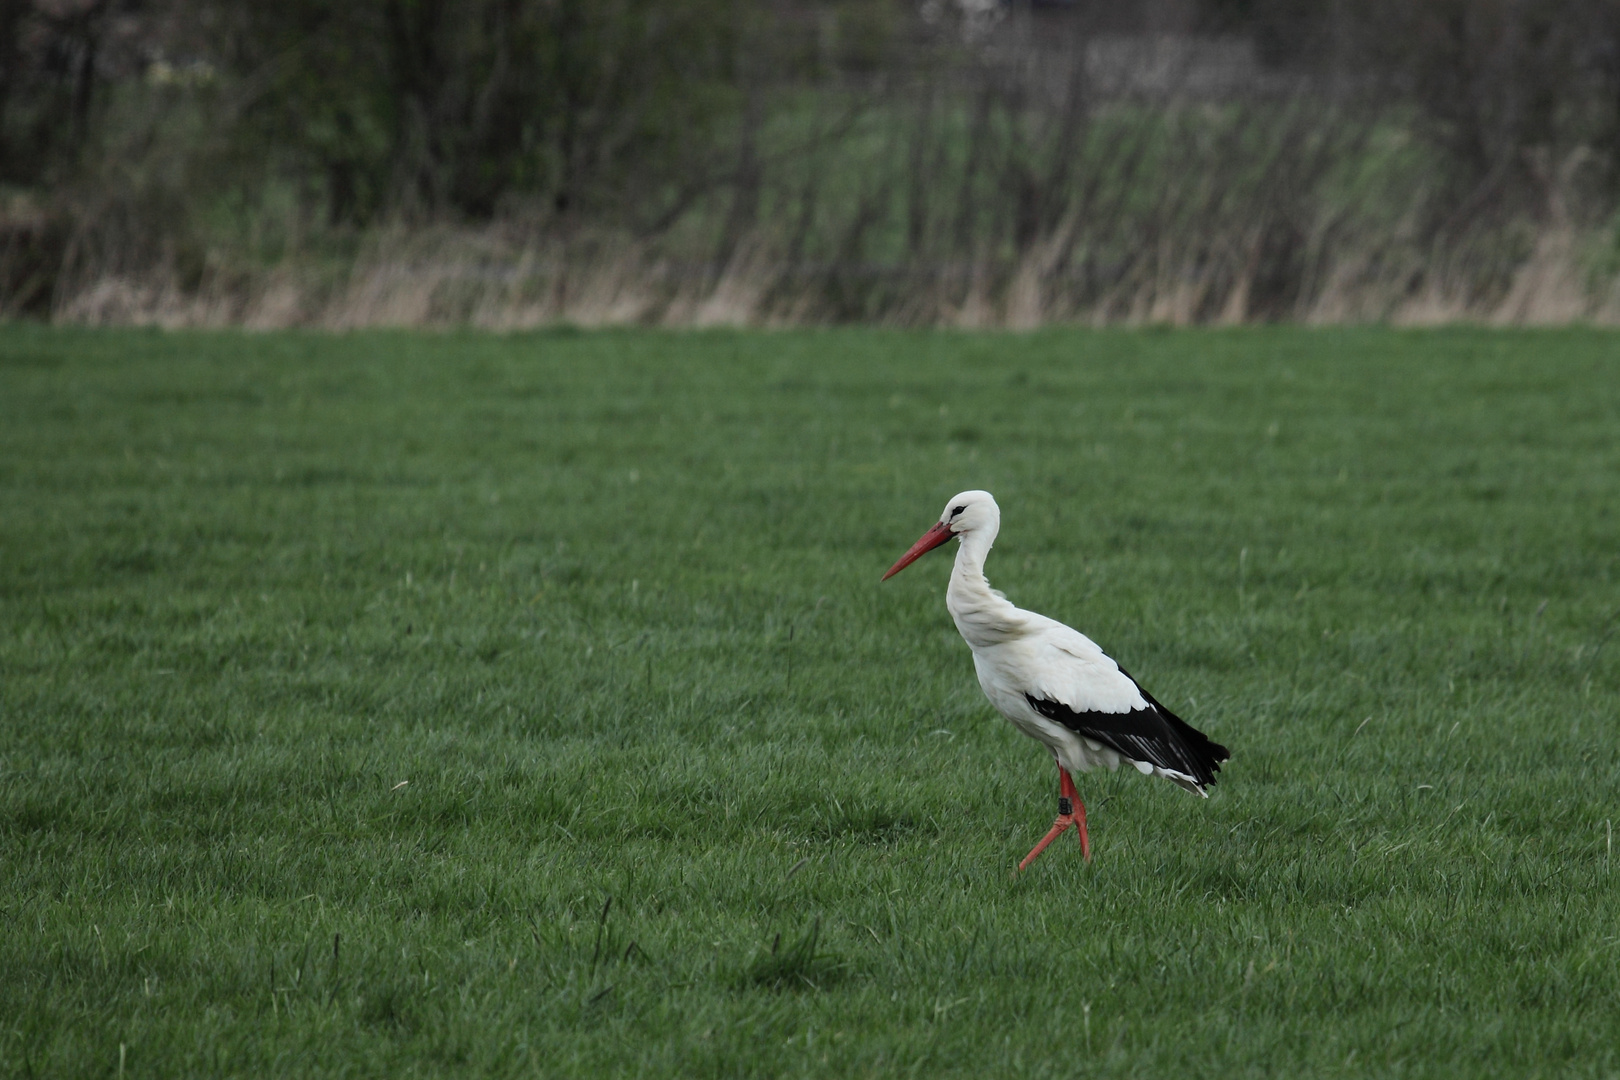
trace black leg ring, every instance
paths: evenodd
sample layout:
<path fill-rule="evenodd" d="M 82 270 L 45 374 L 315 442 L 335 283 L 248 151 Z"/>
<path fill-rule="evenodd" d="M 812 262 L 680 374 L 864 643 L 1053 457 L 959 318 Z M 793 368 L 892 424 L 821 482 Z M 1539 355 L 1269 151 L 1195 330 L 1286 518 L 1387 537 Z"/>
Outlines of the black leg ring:
<path fill-rule="evenodd" d="M 1059 816 L 1073 816 L 1073 808 L 1071 800 L 1067 797 L 1060 796 L 1058 802 Z"/>

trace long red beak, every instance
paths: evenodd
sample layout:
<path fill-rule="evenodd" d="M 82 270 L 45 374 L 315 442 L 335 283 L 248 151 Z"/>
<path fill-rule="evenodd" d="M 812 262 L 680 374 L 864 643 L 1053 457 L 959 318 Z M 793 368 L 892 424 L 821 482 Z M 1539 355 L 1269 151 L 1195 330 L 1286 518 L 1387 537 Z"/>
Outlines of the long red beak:
<path fill-rule="evenodd" d="M 927 552 L 949 541 L 954 535 L 947 524 L 941 522 L 936 524 L 921 536 L 912 546 L 883 576 L 883 581 L 893 576 Z"/>

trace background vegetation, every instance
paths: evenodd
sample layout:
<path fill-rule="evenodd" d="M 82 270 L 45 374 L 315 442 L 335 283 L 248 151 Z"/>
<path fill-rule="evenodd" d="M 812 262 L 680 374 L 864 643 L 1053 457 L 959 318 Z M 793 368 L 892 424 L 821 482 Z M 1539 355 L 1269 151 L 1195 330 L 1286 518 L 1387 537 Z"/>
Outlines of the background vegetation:
<path fill-rule="evenodd" d="M 1620 905 L 1615 904 L 1620 601 L 1620 384 L 1612 335 L 1590 332 L 1299 330 L 928 333 L 156 334 L 9 326 L 0 337 L 0 1069 L 21 1076 L 507 1075 L 1611 1077 L 1620 1067 Z M 946 553 L 881 586 L 877 578 L 959 488 L 993 488 L 1007 520 L 988 572 L 1014 599 L 1083 627 L 1174 708 L 1234 750 L 1208 802 L 1130 773 L 1085 776 L 1096 862 L 1068 840 L 1016 880 L 1011 867 L 1051 822 L 1056 784 L 1049 758 L 990 711 L 943 606 Z"/>
<path fill-rule="evenodd" d="M 0 7 L 0 311 L 72 321 L 285 324 L 625 322 L 882 322 L 1031 325 L 1054 319 L 1190 322 L 1617 318 L 1615 214 L 1620 205 L 1620 10 L 1605 0 L 1322 0 L 925 0 L 607 0 L 369 0 L 251 4 L 225 0 L 6 0 Z"/>

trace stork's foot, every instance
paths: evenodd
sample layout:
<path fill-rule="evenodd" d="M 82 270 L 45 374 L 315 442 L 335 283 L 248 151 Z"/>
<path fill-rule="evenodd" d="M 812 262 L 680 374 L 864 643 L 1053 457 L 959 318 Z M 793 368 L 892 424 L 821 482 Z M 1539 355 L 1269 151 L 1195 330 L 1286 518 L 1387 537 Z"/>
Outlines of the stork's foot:
<path fill-rule="evenodd" d="M 1040 855 L 1051 842 L 1071 826 L 1076 827 L 1084 861 L 1090 862 L 1090 846 L 1086 823 L 1086 811 L 1083 803 L 1079 798 L 1069 774 L 1060 766 L 1060 783 L 1059 812 L 1050 830 L 1019 864 L 1018 871 L 1022 871 Z"/>
<path fill-rule="evenodd" d="M 1052 841 L 1072 826 L 1076 828 L 1084 859 L 1090 862 L 1090 850 L 1089 839 L 1083 817 L 1072 813 L 1060 813 L 1056 818 L 1050 830 L 1018 865 L 1018 870 L 1023 871 L 1045 850 Z"/>

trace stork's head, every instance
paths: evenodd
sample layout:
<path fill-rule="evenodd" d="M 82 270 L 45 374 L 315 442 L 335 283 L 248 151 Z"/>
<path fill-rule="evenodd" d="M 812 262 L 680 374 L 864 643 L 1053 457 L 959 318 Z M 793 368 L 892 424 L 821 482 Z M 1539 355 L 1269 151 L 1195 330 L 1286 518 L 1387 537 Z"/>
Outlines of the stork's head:
<path fill-rule="evenodd" d="M 947 502 L 938 522 L 926 532 L 883 576 L 884 581 L 913 562 L 923 554 L 945 543 L 954 537 L 967 536 L 977 532 L 988 531 L 992 538 L 999 528 L 1000 518 L 999 507 L 989 492 L 981 490 L 970 490 L 957 495 Z"/>

